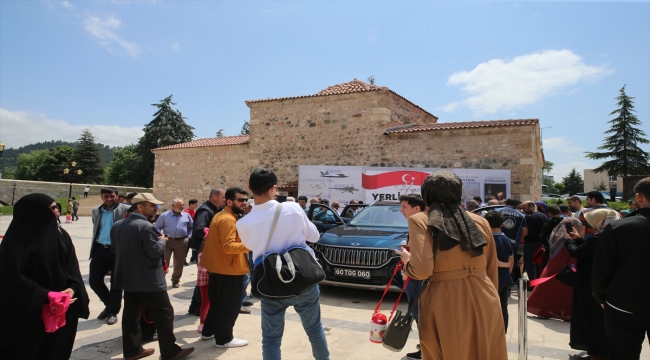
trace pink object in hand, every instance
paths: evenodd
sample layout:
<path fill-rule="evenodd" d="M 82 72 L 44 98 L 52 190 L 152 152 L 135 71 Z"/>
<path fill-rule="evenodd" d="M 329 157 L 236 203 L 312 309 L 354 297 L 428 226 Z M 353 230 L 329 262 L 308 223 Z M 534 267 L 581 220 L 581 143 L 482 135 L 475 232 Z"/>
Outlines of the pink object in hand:
<path fill-rule="evenodd" d="M 42 318 L 44 322 L 46 332 L 54 332 L 66 324 L 65 314 L 69 307 L 70 303 L 70 296 L 68 293 L 56 292 L 48 292 L 48 297 L 51 303 L 43 305 L 42 312 Z"/>

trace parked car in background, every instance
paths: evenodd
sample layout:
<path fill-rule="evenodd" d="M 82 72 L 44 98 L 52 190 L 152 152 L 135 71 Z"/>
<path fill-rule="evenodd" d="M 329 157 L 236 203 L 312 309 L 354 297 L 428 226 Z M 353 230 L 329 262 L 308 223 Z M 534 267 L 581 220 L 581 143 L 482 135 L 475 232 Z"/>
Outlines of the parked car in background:
<path fill-rule="evenodd" d="M 332 208 L 319 204 L 312 204 L 310 210 L 312 221 L 317 225 L 318 220 L 325 225 L 331 225 L 332 218 L 337 225 L 330 227 L 323 232 L 318 242 L 310 245 L 313 249 L 326 274 L 326 278 L 320 284 L 336 286 L 376 290 L 384 290 L 390 279 L 396 266 L 400 260 L 400 244 L 406 244 L 408 233 L 407 219 L 400 213 L 400 202 L 376 202 L 357 213 L 350 219 L 346 221 L 334 211 L 328 212 Z M 391 291 L 400 291 L 403 281 L 399 275 L 394 278 Z M 314 211 L 320 206 L 319 212 Z"/>

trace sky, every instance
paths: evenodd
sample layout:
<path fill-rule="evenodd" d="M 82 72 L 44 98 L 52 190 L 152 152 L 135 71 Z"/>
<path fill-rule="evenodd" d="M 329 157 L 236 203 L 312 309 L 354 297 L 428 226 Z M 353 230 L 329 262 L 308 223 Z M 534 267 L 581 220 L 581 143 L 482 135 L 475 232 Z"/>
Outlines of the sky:
<path fill-rule="evenodd" d="M 439 122 L 534 118 L 540 119 L 545 158 L 555 164 L 552 174 L 558 182 L 574 168 L 580 172 L 600 164 L 585 158 L 584 151 L 598 151 L 621 88 L 625 85 L 627 95 L 635 97 L 635 111 L 650 139 L 650 2 L 364 1 L 109 1 L 0 0 L 0 141 L 13 148 L 41 141 L 56 140 L 75 141 L 87 127 L 103 145 L 122 146 L 137 142 L 144 125 L 153 119 L 154 104 L 170 95 L 198 138 L 213 137 L 220 128 L 227 135 L 237 135 L 250 116 L 245 100 L 314 94 L 332 85 L 373 76 L 377 85 L 387 87 L 439 117 Z"/>

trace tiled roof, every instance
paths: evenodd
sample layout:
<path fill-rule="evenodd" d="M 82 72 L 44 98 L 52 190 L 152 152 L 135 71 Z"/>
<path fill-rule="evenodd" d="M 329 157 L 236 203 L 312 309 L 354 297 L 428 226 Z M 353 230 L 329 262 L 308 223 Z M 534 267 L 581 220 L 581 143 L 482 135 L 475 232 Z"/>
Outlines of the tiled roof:
<path fill-rule="evenodd" d="M 538 124 L 540 120 L 536 119 L 515 119 L 511 120 L 499 120 L 477 121 L 461 122 L 437 123 L 420 125 L 414 124 L 411 126 L 404 126 L 386 129 L 385 133 L 386 135 L 391 134 L 416 132 L 429 131 L 451 130 L 479 128 L 500 127 L 526 126 Z"/>
<path fill-rule="evenodd" d="M 386 90 L 390 92 L 411 104 L 437 119 L 437 117 L 400 95 L 391 90 L 386 87 L 381 87 L 361 81 L 355 78 L 350 82 L 331 86 L 315 94 L 311 95 L 296 96 L 292 97 L 270 98 L 255 100 L 248 100 L 244 102 L 248 104 L 253 103 L 266 102 L 280 100 L 286 100 L 334 95 L 347 94 L 354 93 L 375 91 L 382 90 Z"/>
<path fill-rule="evenodd" d="M 189 142 L 172 145 L 158 148 L 151 150 L 154 151 L 191 148 L 211 147 L 222 146 L 235 145 L 248 144 L 250 136 L 248 135 L 240 135 L 236 136 L 219 137 L 199 139 Z"/>
<path fill-rule="evenodd" d="M 277 186 L 278 189 L 290 189 L 297 188 L 298 186 L 298 181 L 293 181 L 291 182 L 290 182 L 280 185 Z"/>
<path fill-rule="evenodd" d="M 383 89 L 373 84 L 366 83 L 355 78 L 355 79 L 350 82 L 331 86 L 321 91 L 316 94 L 314 94 L 318 96 L 323 95 L 333 95 L 372 91 L 380 90 Z"/>

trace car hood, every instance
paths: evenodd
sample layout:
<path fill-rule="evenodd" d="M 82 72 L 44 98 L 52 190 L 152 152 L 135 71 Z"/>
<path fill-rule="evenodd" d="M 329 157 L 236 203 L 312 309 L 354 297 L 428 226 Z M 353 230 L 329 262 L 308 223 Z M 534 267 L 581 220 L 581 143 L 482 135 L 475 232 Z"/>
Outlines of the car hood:
<path fill-rule="evenodd" d="M 386 227 L 371 227 L 339 226 L 331 229 L 324 233 L 318 242 L 323 245 L 350 246 L 382 248 L 396 248 L 401 244 L 406 243 L 408 232 L 408 228 Z"/>

